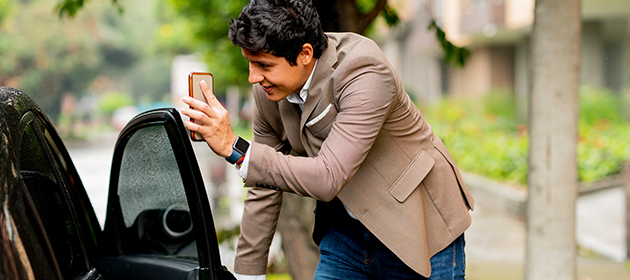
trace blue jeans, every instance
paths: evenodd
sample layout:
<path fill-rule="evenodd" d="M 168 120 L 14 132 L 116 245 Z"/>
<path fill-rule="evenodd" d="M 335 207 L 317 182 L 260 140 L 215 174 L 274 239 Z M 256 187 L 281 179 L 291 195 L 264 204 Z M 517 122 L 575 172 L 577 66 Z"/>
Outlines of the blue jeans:
<path fill-rule="evenodd" d="M 426 278 L 417 273 L 406 265 L 361 224 L 357 221 L 347 221 L 343 224 L 335 223 L 323 237 L 319 246 L 320 252 L 320 260 L 314 276 L 314 280 L 333 279 L 350 279 L 354 280 L 371 279 L 414 279 L 445 280 L 465 279 L 465 255 L 464 251 L 465 243 L 463 234 L 446 248 L 435 255 L 430 259 L 432 271 L 430 278 Z"/>

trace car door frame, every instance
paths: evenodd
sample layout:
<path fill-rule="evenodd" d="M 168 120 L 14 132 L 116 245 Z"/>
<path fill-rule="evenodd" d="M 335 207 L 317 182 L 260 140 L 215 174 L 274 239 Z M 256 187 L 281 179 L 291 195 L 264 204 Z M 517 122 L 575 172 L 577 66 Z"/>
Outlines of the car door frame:
<path fill-rule="evenodd" d="M 160 108 L 141 113 L 132 119 L 122 130 L 116 143 L 113 156 L 105 226 L 103 233 L 106 246 L 105 255 L 116 255 L 121 256 L 125 254 L 121 245 L 121 229 L 125 227 L 120 203 L 118 196 L 118 187 L 122 158 L 127 144 L 132 135 L 139 130 L 148 126 L 162 125 L 166 130 L 181 174 L 192 221 L 195 231 L 199 265 L 199 279 L 234 279 L 221 263 L 216 232 L 211 210 L 203 180 L 194 151 L 188 136 L 188 131 L 183 124 L 180 113 L 175 108 Z"/>

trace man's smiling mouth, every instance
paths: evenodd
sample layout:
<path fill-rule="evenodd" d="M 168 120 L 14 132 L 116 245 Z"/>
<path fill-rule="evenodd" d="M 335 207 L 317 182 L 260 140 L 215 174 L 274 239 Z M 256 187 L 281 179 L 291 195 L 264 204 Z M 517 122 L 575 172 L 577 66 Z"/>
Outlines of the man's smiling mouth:
<path fill-rule="evenodd" d="M 268 93 L 272 90 L 274 86 L 272 85 L 268 86 L 264 86 L 260 85 L 263 87 L 264 91 Z"/>

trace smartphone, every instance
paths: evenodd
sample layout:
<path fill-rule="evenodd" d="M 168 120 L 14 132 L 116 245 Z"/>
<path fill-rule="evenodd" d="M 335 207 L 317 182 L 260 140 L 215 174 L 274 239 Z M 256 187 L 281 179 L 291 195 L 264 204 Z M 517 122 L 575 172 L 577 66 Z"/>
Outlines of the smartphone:
<path fill-rule="evenodd" d="M 213 95 L 214 94 L 213 77 L 211 73 L 197 72 L 191 72 L 188 77 L 189 87 L 189 96 L 195 99 L 199 100 L 203 102 L 208 103 L 201 89 L 200 85 L 200 81 L 203 80 L 207 83 Z M 190 136 L 193 141 L 204 141 L 204 140 L 200 133 L 191 131 L 191 135 Z M 194 123 L 201 124 L 200 122 L 195 120 L 191 118 L 190 121 Z"/>

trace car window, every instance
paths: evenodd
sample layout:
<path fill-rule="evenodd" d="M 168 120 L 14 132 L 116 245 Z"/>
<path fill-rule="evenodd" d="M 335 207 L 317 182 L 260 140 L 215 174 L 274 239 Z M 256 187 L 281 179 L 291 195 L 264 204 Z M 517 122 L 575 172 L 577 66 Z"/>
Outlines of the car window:
<path fill-rule="evenodd" d="M 133 239 L 133 242 L 125 242 L 129 248 L 123 248 L 124 252 L 170 255 L 184 257 L 197 258 L 197 250 L 191 217 L 184 186 L 180 171 L 165 127 L 161 125 L 152 125 L 138 129 L 129 139 L 125 147 L 122 158 L 117 192 L 126 229 L 125 238 Z"/>
<path fill-rule="evenodd" d="M 65 188 L 68 185 L 60 171 L 60 166 L 47 145 L 40 128 L 43 127 L 36 117 L 31 123 L 26 126 L 21 143 L 20 160 L 20 174 L 37 211 L 58 266 L 64 279 L 74 279 L 82 276 L 89 272 L 87 261 L 79 235 L 72 208 L 72 203 Z"/>

